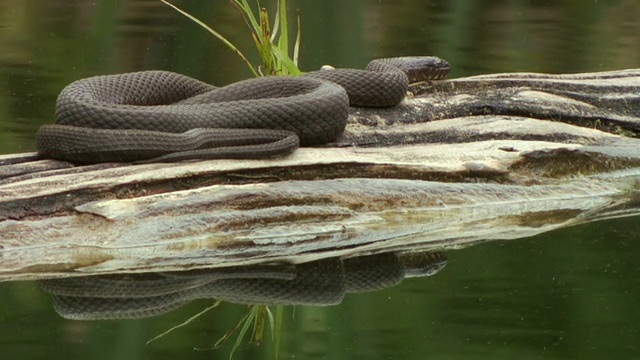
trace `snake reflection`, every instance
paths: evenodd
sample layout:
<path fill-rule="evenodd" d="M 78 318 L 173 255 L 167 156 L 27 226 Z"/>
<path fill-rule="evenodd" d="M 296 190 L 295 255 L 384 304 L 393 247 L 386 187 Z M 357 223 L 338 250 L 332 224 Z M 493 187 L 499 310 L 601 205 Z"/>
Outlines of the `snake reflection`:
<path fill-rule="evenodd" d="M 399 284 L 405 277 L 429 276 L 435 274 L 447 264 L 446 255 L 441 252 L 395 252 L 343 259 L 331 258 L 296 265 L 284 264 L 255 265 L 229 268 L 160 273 L 94 276 L 43 280 L 38 281 L 44 290 L 54 295 L 54 308 L 64 318 L 80 320 L 121 319 L 142 318 L 156 316 L 178 308 L 196 299 L 209 298 L 244 304 L 281 305 L 310 305 L 323 306 L 339 304 L 347 293 L 373 291 L 382 289 Z"/>

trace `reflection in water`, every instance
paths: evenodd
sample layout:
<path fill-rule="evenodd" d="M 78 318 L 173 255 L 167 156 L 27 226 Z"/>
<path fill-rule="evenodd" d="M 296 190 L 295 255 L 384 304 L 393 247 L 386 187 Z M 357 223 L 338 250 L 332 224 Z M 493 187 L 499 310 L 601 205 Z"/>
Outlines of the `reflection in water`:
<path fill-rule="evenodd" d="M 236 303 L 274 305 L 334 305 L 340 303 L 347 292 L 361 292 L 378 290 L 399 284 L 405 277 L 428 276 L 435 274 L 446 265 L 446 255 L 441 252 L 408 252 L 404 253 L 387 253 L 343 259 L 330 258 L 297 265 L 285 264 L 259 265 L 220 269 L 206 269 L 184 272 L 97 276 L 42 280 L 38 282 L 45 291 L 54 294 L 54 307 L 59 314 L 67 319 L 86 320 L 144 318 L 162 314 L 182 306 L 195 299 L 212 298 Z"/>

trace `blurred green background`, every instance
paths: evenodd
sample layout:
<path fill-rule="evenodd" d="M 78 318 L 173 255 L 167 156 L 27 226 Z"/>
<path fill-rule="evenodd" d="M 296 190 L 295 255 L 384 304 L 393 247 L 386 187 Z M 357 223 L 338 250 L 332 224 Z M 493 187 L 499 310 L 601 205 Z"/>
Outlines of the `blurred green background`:
<path fill-rule="evenodd" d="M 517 241 L 488 243 L 448 253 L 449 265 L 433 278 L 411 279 L 394 288 L 374 293 L 349 295 L 340 306 L 322 308 L 296 307 L 294 317 L 290 308 L 283 333 L 282 358 L 311 359 L 537 358 L 552 359 L 640 358 L 640 228 L 637 217 L 585 225 Z M 406 55 L 435 55 L 447 59 L 453 66 L 451 77 L 500 72 L 527 71 L 555 73 L 588 72 L 640 67 L 640 8 L 636 0 L 425 1 L 361 0 L 289 1 L 291 15 L 299 8 L 302 25 L 301 68 L 311 71 L 326 63 L 344 67 L 363 67 L 371 58 Z M 0 0 L 0 154 L 34 150 L 34 134 L 40 125 L 52 122 L 56 95 L 66 84 L 86 76 L 152 69 L 174 70 L 220 86 L 252 76 L 243 63 L 208 33 L 158 1 Z M 197 321 L 148 346 L 144 342 L 205 308 L 212 301 L 200 300 L 172 313 L 149 320 L 114 322 L 77 322 L 60 319 L 51 309 L 51 299 L 32 283 L 0 283 L 0 353 L 9 358 L 34 359 L 208 359 L 227 358 L 231 343 L 217 351 L 194 351 L 194 347 L 209 347 L 233 325 L 244 311 L 244 306 L 226 304 Z M 257 65 L 258 59 L 251 38 L 236 10 L 226 0 L 174 1 L 234 41 Z M 243 344 L 235 359 L 272 358 L 273 344 L 267 340 L 260 346 Z"/>

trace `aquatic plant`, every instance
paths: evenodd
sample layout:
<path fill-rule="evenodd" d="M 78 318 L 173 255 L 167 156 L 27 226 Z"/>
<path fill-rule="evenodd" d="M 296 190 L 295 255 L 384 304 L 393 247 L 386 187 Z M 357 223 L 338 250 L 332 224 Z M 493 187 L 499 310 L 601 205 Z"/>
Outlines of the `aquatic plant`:
<path fill-rule="evenodd" d="M 291 57 L 289 55 L 289 29 L 286 0 L 276 0 L 276 10 L 272 26 L 271 24 L 268 10 L 257 1 L 257 12 L 252 8 L 246 0 L 231 0 L 231 4 L 237 9 L 249 30 L 263 62 L 262 66 L 253 66 L 242 52 L 230 41 L 220 33 L 194 16 L 165 0 L 160 0 L 208 31 L 221 41 L 231 50 L 236 53 L 249 68 L 255 76 L 274 75 L 297 75 L 302 74 L 298 67 L 299 52 L 301 36 L 300 31 L 300 17 L 297 15 L 297 31 Z M 282 305 L 275 306 L 275 316 L 267 306 L 261 305 L 251 305 L 235 326 L 230 329 L 226 334 L 215 343 L 212 349 L 218 348 L 223 344 L 240 328 L 238 335 L 230 353 L 230 360 L 248 332 L 249 327 L 253 324 L 251 341 L 259 344 L 263 341 L 265 326 L 265 318 L 269 318 L 269 325 L 275 345 L 275 359 L 279 357 L 284 309 Z M 172 331 L 189 323 L 221 303 L 216 303 L 182 323 L 153 338 L 149 342 L 156 340 Z"/>
<path fill-rule="evenodd" d="M 298 68 L 300 37 L 300 16 L 297 17 L 297 32 L 291 56 L 289 54 L 290 39 L 286 0 L 277 0 L 275 15 L 271 26 L 268 10 L 257 1 L 257 10 L 253 9 L 246 0 L 231 0 L 231 4 L 236 8 L 244 21 L 255 43 L 263 62 L 263 66 L 253 66 L 246 57 L 231 41 L 199 19 L 165 0 L 160 0 L 199 25 L 215 36 L 240 57 L 247 65 L 255 76 L 266 75 L 298 75 L 302 72 Z"/>

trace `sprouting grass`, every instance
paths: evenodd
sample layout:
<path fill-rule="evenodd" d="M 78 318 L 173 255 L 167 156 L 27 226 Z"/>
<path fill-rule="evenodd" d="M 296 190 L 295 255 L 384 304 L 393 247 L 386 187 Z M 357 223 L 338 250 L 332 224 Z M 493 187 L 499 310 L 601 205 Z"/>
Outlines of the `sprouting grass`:
<path fill-rule="evenodd" d="M 221 34 L 197 18 L 165 0 L 161 1 L 204 28 L 225 44 L 229 49 L 236 53 L 249 68 L 255 76 L 266 75 L 301 75 L 298 65 L 300 42 L 300 18 L 297 16 L 297 33 L 290 57 L 289 52 L 289 38 L 288 17 L 286 7 L 286 0 L 278 0 L 273 25 L 271 25 L 267 9 L 261 6 L 260 1 L 257 0 L 257 10 L 253 9 L 246 0 L 230 0 L 231 4 L 237 9 L 249 31 L 255 43 L 263 62 L 262 66 L 253 66 L 246 57 L 234 44 Z"/>
<path fill-rule="evenodd" d="M 274 75 L 298 75 L 302 73 L 298 67 L 300 43 L 301 39 L 300 28 L 300 17 L 297 15 L 297 30 L 292 51 L 289 50 L 290 42 L 288 18 L 286 0 L 277 0 L 275 15 L 272 24 L 267 9 L 261 6 L 260 1 L 256 0 L 257 10 L 253 9 L 246 0 L 230 0 L 231 4 L 237 9 L 249 31 L 257 48 L 263 63 L 260 67 L 252 65 L 245 55 L 231 41 L 199 19 L 165 0 L 160 0 L 205 29 L 226 45 L 231 51 L 235 52 L 250 69 L 255 76 Z M 265 320 L 268 319 L 273 341 L 275 342 L 275 358 L 278 359 L 279 355 L 284 313 L 284 306 L 277 305 L 275 317 L 267 306 L 261 305 L 251 305 L 243 315 L 236 325 L 214 344 L 213 349 L 219 348 L 223 344 L 239 329 L 239 332 L 232 348 L 229 359 L 231 359 L 247 334 L 249 327 L 253 324 L 251 341 L 258 344 L 262 342 L 265 331 Z M 191 322 L 219 304 L 218 302 L 203 311 L 149 341 L 150 342 L 162 337 L 170 332 Z"/>
<path fill-rule="evenodd" d="M 253 324 L 253 330 L 251 334 L 251 342 L 258 345 L 262 343 L 265 331 L 265 320 L 268 318 L 273 341 L 275 342 L 275 359 L 279 359 L 279 353 L 282 328 L 282 322 L 284 311 L 284 305 L 276 305 L 276 314 L 275 318 L 269 307 L 262 305 L 250 305 L 236 325 L 232 328 L 221 338 L 215 343 L 212 349 L 217 349 L 230 338 L 235 331 L 239 329 L 239 332 L 230 353 L 229 359 L 232 359 L 233 355 L 240 345 L 242 341 L 246 336 L 251 325 Z"/>
<path fill-rule="evenodd" d="M 231 328 L 210 348 L 196 348 L 196 350 L 205 351 L 218 349 L 230 339 L 236 331 L 239 331 L 230 353 L 229 358 L 230 360 L 239 347 L 246 336 L 251 325 L 253 324 L 253 330 L 251 336 L 251 342 L 260 346 L 264 338 L 266 317 L 269 321 L 269 328 L 272 335 L 272 339 L 275 343 L 275 359 L 279 358 L 280 345 L 283 328 L 284 306 L 280 305 L 275 306 L 276 310 L 275 318 L 270 308 L 264 305 L 250 305 L 236 324 Z M 214 304 L 206 308 L 192 317 L 154 337 L 146 342 L 147 345 L 190 323 L 199 318 L 212 309 L 220 305 L 223 301 L 216 301 Z"/>

